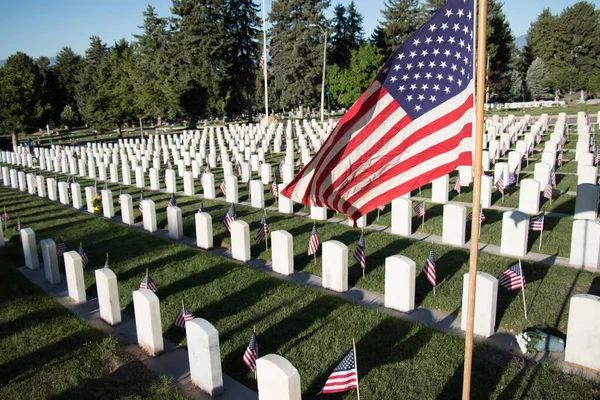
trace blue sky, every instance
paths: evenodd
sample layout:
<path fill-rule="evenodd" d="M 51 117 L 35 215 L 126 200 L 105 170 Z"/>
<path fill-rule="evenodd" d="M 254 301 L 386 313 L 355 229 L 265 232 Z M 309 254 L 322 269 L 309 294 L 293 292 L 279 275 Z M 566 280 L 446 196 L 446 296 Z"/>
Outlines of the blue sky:
<path fill-rule="evenodd" d="M 160 15 L 165 16 L 170 14 L 171 0 L 0 0 L 0 61 L 19 50 L 33 57 L 45 56 L 52 57 L 63 47 L 67 46 L 82 55 L 89 44 L 89 36 L 96 35 L 110 45 L 120 38 L 133 39 L 132 34 L 139 33 L 138 26 L 142 25 L 143 19 L 142 13 L 148 4 L 152 4 Z M 504 10 L 515 36 L 525 34 L 529 25 L 546 6 L 556 14 L 569 5 L 575 4 L 578 0 L 504 0 Z M 364 28 L 367 35 L 371 34 L 381 16 L 384 0 L 355 0 L 358 11 L 364 15 Z M 328 17 L 332 15 L 333 5 L 340 3 L 347 5 L 351 0 L 332 0 Z M 599 8 L 600 0 L 588 0 Z M 267 0 L 267 10 L 270 9 L 271 0 Z"/>

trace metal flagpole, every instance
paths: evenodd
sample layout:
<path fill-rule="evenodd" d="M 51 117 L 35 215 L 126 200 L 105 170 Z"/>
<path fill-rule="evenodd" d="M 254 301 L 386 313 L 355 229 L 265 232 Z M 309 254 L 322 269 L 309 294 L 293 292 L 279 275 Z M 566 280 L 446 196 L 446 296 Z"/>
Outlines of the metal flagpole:
<path fill-rule="evenodd" d="M 266 9 L 265 0 L 263 0 L 262 4 L 263 18 L 263 58 L 264 56 L 263 64 L 264 88 L 265 112 L 265 116 L 267 127 L 269 120 L 268 95 L 268 85 L 267 70 L 268 66 L 267 59 L 267 54 L 266 37 L 267 39 L 266 30 Z"/>
<path fill-rule="evenodd" d="M 486 33 L 487 11 L 487 0 L 480 0 L 479 5 L 479 12 L 477 26 L 477 56 L 476 105 L 474 163 L 474 182 L 472 210 L 473 216 L 480 216 L 482 161 L 483 136 L 484 120 L 485 82 L 485 65 L 483 61 L 486 57 Z M 470 257 L 468 303 L 463 378 L 463 400 L 470 399 L 472 365 L 476 287 L 479 233 L 479 218 L 472 217 Z M 477 0 L 473 6 L 477 11 Z"/>

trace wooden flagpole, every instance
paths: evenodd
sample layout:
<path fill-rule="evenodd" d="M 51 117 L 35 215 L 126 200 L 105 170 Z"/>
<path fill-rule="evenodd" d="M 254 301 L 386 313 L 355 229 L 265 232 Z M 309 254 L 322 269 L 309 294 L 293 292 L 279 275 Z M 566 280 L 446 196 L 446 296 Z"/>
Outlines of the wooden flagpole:
<path fill-rule="evenodd" d="M 256 381 L 257 379 L 257 366 L 256 364 L 254 371 L 254 377 Z M 255 336 L 256 332 L 256 327 L 257 326 L 253 325 L 253 333 Z"/>
<path fill-rule="evenodd" d="M 354 359 L 356 372 L 357 386 L 357 399 L 360 400 L 359 381 L 358 376 L 358 372 L 357 357 L 355 340 L 353 337 L 353 343 Z"/>
<path fill-rule="evenodd" d="M 148 267 L 146 270 L 146 282 L 148 285 L 148 274 L 149 276 Z"/>
<path fill-rule="evenodd" d="M 463 391 L 462 396 L 463 400 L 470 400 L 473 348 L 474 324 L 477 268 L 479 236 L 479 219 L 481 203 L 481 181 L 484 116 L 485 82 L 486 73 L 484 60 L 486 59 L 486 34 L 487 12 L 487 0 L 481 0 L 478 7 L 479 11 L 477 26 L 477 49 L 476 104 L 474 163 L 474 183 L 472 205 L 473 216 L 477 215 L 477 220 L 472 217 L 469 276 L 467 318 L 467 327 L 466 331 L 463 378 Z M 474 5 L 477 11 L 477 0 Z"/>
<path fill-rule="evenodd" d="M 313 254 L 314 258 L 314 262 L 316 266 L 317 263 L 316 256 L 317 249 L 316 249 Z M 311 231 L 311 235 L 309 239 L 309 245 L 310 247 L 310 242 L 312 239 L 312 233 Z M 314 227 L 315 222 L 314 218 L 313 221 L 313 225 Z"/>
<path fill-rule="evenodd" d="M 525 295 L 524 276 L 522 268 L 521 259 L 519 259 L 519 267 L 521 278 L 521 287 L 523 302 L 524 309 L 524 313 L 526 320 L 528 320 L 526 304 Z"/>
<path fill-rule="evenodd" d="M 542 242 L 543 236 L 543 227 L 541 231 L 540 229 L 540 238 L 539 245 L 538 249 L 541 249 Z"/>

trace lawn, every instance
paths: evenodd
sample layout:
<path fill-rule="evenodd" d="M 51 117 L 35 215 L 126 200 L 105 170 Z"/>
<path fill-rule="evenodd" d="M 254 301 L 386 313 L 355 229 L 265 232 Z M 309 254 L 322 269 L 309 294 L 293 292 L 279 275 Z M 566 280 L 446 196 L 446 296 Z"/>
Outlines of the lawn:
<path fill-rule="evenodd" d="M 82 240 L 91 263 L 84 276 L 91 296 L 95 290 L 93 269 L 102 267 L 106 250 L 110 251 L 111 267 L 118 276 L 121 305 L 127 313 L 132 314 L 131 292 L 137 288 L 147 267 L 159 287 L 163 332 L 167 338 L 185 345 L 184 331 L 172 325 L 183 298 L 192 314 L 210 320 L 220 332 L 223 371 L 256 390 L 256 383 L 241 361 L 252 327 L 256 325 L 261 354 L 276 353 L 286 357 L 300 372 L 303 397 L 315 396 L 330 372 L 349 349 L 352 338 L 356 338 L 361 391 L 363 398 L 459 398 L 462 381 L 463 339 L 390 317 L 375 311 L 352 305 L 340 299 L 284 282 L 247 267 L 82 213 L 0 187 L 0 204 L 10 203 L 35 232 L 37 239 L 61 237 L 72 250 Z M 472 398 L 520 397 L 541 398 L 588 398 L 600 395 L 600 385 L 567 375 L 544 363 L 535 364 L 483 345 L 478 345 L 475 350 Z M 564 268 L 526 265 L 529 283 L 528 294 L 531 299 L 530 324 L 538 324 L 542 319 L 562 328 L 569 308 L 563 301 L 573 294 L 588 291 L 595 275 Z M 417 290 L 427 306 L 453 302 L 454 312 L 459 310 L 462 279 L 458 271 L 448 271 L 435 299 L 419 277 Z M 500 306 L 499 319 L 509 325 L 524 327 L 519 294 L 502 292 L 499 301 Z M 453 266 L 467 254 L 439 246 L 438 265 Z M 391 240 L 378 257 L 402 252 L 414 244 L 385 234 Z M 296 237 L 300 248 L 308 242 L 308 228 L 300 225 Z M 321 225 L 325 239 L 335 232 L 327 230 L 342 227 L 334 224 Z M 244 218 L 261 212 L 241 207 Z M 480 264 L 488 266 L 494 257 L 482 255 Z M 357 398 L 354 392 L 332 398 Z M 16 240 L 13 230 L 7 230 L 12 240 Z M 424 258 L 428 245 L 421 244 L 423 253 Z M 222 206 L 217 202 L 210 202 L 209 207 Z M 303 268 L 313 273 L 311 263 Z M 284 219 L 308 223 L 298 218 Z M 253 252 L 263 252 L 253 245 Z M 597 279 L 593 291 L 599 290 Z"/>

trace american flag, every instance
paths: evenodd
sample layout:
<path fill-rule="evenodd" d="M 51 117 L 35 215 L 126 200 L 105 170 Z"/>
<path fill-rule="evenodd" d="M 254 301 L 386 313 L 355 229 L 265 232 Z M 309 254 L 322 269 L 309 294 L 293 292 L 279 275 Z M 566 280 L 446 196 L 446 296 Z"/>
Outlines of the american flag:
<path fill-rule="evenodd" d="M 10 218 L 5 209 L 4 212 L 2 214 L 2 220 L 3 222 L 7 222 Z"/>
<path fill-rule="evenodd" d="M 522 272 L 521 264 L 519 262 L 508 269 L 502 272 L 498 277 L 498 284 L 504 287 L 509 290 L 516 290 L 522 288 L 526 288 L 526 283 L 524 275 Z"/>
<path fill-rule="evenodd" d="M 502 146 L 501 154 L 503 157 L 506 153 L 508 149 L 507 146 L 506 142 L 504 142 Z"/>
<path fill-rule="evenodd" d="M 198 213 L 203 213 L 204 211 L 204 206 L 203 201 L 201 201 L 200 206 L 198 210 Z"/>
<path fill-rule="evenodd" d="M 36 192 L 38 189 L 38 176 L 39 175 L 35 174 L 34 179 L 34 185 Z"/>
<path fill-rule="evenodd" d="M 596 165 L 600 164 L 600 152 L 599 150 L 596 154 L 595 159 L 595 163 Z"/>
<path fill-rule="evenodd" d="M 595 141 L 593 137 L 594 136 L 590 136 L 590 146 L 589 150 L 591 153 L 595 153 L 596 150 Z"/>
<path fill-rule="evenodd" d="M 278 195 L 278 188 L 277 184 L 275 180 L 274 179 L 271 185 L 270 192 L 270 193 L 277 197 Z"/>
<path fill-rule="evenodd" d="M 365 243 L 364 234 L 361 233 L 357 246 L 355 250 L 354 255 L 355 260 L 359 263 L 360 267 L 364 270 L 366 270 L 366 256 Z"/>
<path fill-rule="evenodd" d="M 185 328 L 186 321 L 187 322 L 192 320 L 195 318 L 193 314 L 189 312 L 185 306 L 183 306 L 177 316 L 174 322 L 174 325 L 178 327 Z"/>
<path fill-rule="evenodd" d="M 176 200 L 173 192 L 172 195 L 168 203 L 168 207 L 176 207 L 177 205 Z"/>
<path fill-rule="evenodd" d="M 140 195 L 140 199 L 138 205 L 138 209 L 143 215 L 143 206 L 144 196 L 143 191 Z"/>
<path fill-rule="evenodd" d="M 425 273 L 426 277 L 431 284 L 432 286 L 436 287 L 436 269 L 433 243 L 430 250 L 430 251 L 423 268 L 423 272 Z"/>
<path fill-rule="evenodd" d="M 256 367 L 256 361 L 258 357 L 258 345 L 257 341 L 256 334 L 253 332 L 249 343 L 243 356 L 243 360 L 246 365 L 251 371 L 255 371 Z"/>
<path fill-rule="evenodd" d="M 82 263 L 82 267 L 85 268 L 87 265 L 89 261 L 87 256 L 82 246 L 82 244 L 80 244 L 80 247 L 78 253 L 80 255 Z"/>
<path fill-rule="evenodd" d="M 461 190 L 460 181 L 460 176 L 457 176 L 457 178 L 454 186 L 454 190 L 460 194 Z"/>
<path fill-rule="evenodd" d="M 536 136 L 536 143 L 539 145 L 541 142 L 541 135 L 539 132 Z"/>
<path fill-rule="evenodd" d="M 484 219 L 486 219 L 482 209 L 480 207 L 480 211 L 479 224 L 480 224 L 486 220 Z M 471 221 L 472 219 L 472 212 L 468 214 L 466 218 L 467 221 Z"/>
<path fill-rule="evenodd" d="M 236 212 L 234 204 L 231 204 L 223 222 L 227 231 L 231 232 L 230 225 L 230 223 L 236 220 L 237 216 L 236 217 Z"/>
<path fill-rule="evenodd" d="M 107 254 L 105 263 L 104 268 L 109 268 L 109 261 L 108 252 Z"/>
<path fill-rule="evenodd" d="M 238 161 L 236 165 L 236 169 L 237 175 L 241 176 L 242 174 L 242 166 L 240 162 Z"/>
<path fill-rule="evenodd" d="M 21 224 L 20 217 L 18 217 L 18 221 L 16 226 L 15 229 L 16 232 L 20 232 L 22 228 L 23 228 Z"/>
<path fill-rule="evenodd" d="M 56 243 L 56 247 L 57 255 L 59 256 L 63 256 L 65 251 L 66 251 L 66 245 L 59 237 Z"/>
<path fill-rule="evenodd" d="M 551 182 L 553 186 L 556 186 L 556 173 L 555 168 L 553 165 L 550 176 Z"/>
<path fill-rule="evenodd" d="M 563 162 L 563 152 L 561 151 L 558 156 L 557 162 L 558 164 L 558 166 L 562 166 Z"/>
<path fill-rule="evenodd" d="M 380 211 L 384 211 L 386 207 L 385 203 L 380 205 L 376 208 Z"/>
<path fill-rule="evenodd" d="M 258 177 L 261 177 L 262 175 L 262 165 L 259 165 L 257 169 L 257 173 Z"/>
<path fill-rule="evenodd" d="M 500 176 L 496 182 L 496 186 L 497 190 L 504 194 L 504 187 L 503 174 L 503 170 L 500 175 Z"/>
<path fill-rule="evenodd" d="M 225 181 L 222 181 L 220 185 L 220 189 L 224 197 L 225 195 L 226 197 L 226 186 Z"/>
<path fill-rule="evenodd" d="M 541 232 L 539 231 L 543 231 L 544 223 L 544 215 L 543 213 L 539 213 L 538 215 L 531 217 L 530 221 L 529 222 L 529 230 L 536 231 Z"/>
<path fill-rule="evenodd" d="M 498 150 L 497 147 L 494 151 L 494 153 L 492 157 L 492 163 L 495 164 L 496 162 Z"/>
<path fill-rule="evenodd" d="M 552 181 L 550 178 L 544 190 L 543 196 L 548 199 L 552 199 L 553 192 L 552 187 Z"/>
<path fill-rule="evenodd" d="M 256 235 L 255 241 L 257 244 L 261 242 L 264 237 L 268 234 L 268 227 L 265 214 L 263 215 L 257 232 Z"/>
<path fill-rule="evenodd" d="M 211 170 L 210 165 L 207 164 L 204 170 L 204 173 L 211 173 Z"/>
<path fill-rule="evenodd" d="M 472 165 L 472 137 L 474 113 L 473 46 L 473 0 L 449 0 L 390 57 L 369 87 L 338 123 L 316 154 L 284 190 L 285 196 L 299 203 L 324 207 L 349 216 L 355 221 L 378 206 L 450 172 L 460 165 Z"/>
<path fill-rule="evenodd" d="M 327 380 L 324 386 L 318 395 L 343 392 L 353 389 L 358 388 L 358 376 L 355 359 L 355 352 L 353 348 L 337 366 Z"/>
<path fill-rule="evenodd" d="M 275 177 L 279 177 L 280 179 L 281 175 L 281 170 L 282 164 L 280 163 L 276 169 L 274 173 Z"/>
<path fill-rule="evenodd" d="M 318 234 L 316 224 L 317 223 L 313 222 L 313 225 L 310 238 L 309 241 L 308 251 L 308 255 L 312 255 L 316 253 L 319 247 L 320 243 Z"/>
<path fill-rule="evenodd" d="M 426 211 L 425 212 L 424 202 L 421 202 L 416 205 L 415 205 L 413 209 L 415 213 L 418 217 L 422 217 L 424 216 Z"/>
<path fill-rule="evenodd" d="M 118 202 L 117 201 L 118 205 L 121 205 L 121 198 L 122 194 L 122 190 L 120 187 L 119 191 Z"/>
<path fill-rule="evenodd" d="M 172 169 L 172 165 L 170 159 L 168 159 L 167 162 L 167 167 L 168 169 Z"/>
<path fill-rule="evenodd" d="M 158 291 L 158 287 L 149 275 L 145 275 L 139 287 L 141 289 L 148 289 L 154 292 Z"/>

